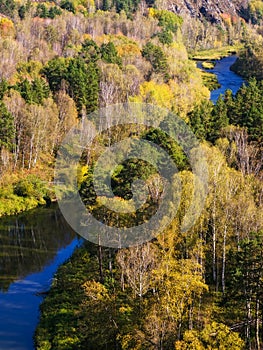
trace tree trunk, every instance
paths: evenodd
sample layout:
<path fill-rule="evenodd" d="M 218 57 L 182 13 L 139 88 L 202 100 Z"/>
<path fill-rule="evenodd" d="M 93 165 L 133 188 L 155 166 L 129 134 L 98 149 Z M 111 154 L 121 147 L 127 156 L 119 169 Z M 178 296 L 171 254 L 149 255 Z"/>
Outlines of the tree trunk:
<path fill-rule="evenodd" d="M 257 350 L 260 350 L 260 336 L 259 338 L 260 327 L 259 310 L 260 306 L 259 304 L 259 300 L 257 297 L 256 304 L 256 346 Z"/>
<path fill-rule="evenodd" d="M 222 289 L 223 295 L 225 292 L 225 276 L 226 260 L 226 239 L 227 231 L 227 227 L 226 224 L 224 228 L 223 243 L 223 248 L 222 265 Z"/>
<path fill-rule="evenodd" d="M 103 263 L 102 252 L 102 248 L 101 244 L 100 235 L 98 235 L 98 254 L 99 266 L 100 282 L 102 283 L 104 282 L 103 273 Z"/>

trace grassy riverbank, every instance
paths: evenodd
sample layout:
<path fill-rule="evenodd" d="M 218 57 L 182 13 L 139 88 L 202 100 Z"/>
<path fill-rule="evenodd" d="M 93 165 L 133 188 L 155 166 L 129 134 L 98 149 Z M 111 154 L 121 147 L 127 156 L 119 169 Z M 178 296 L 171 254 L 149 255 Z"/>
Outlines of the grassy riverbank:
<path fill-rule="evenodd" d="M 243 46 L 241 44 L 237 44 L 239 45 L 220 47 L 222 48 L 218 48 L 207 50 L 203 50 L 196 52 L 191 55 L 190 56 L 191 59 L 201 61 L 210 61 L 219 60 L 223 58 L 231 55 L 236 54 L 241 50 Z"/>
<path fill-rule="evenodd" d="M 234 46 L 227 46 L 219 48 L 207 50 L 203 50 L 190 54 L 189 56 L 192 60 L 197 61 L 201 61 L 203 70 L 209 70 L 214 68 L 216 61 L 234 54 L 237 54 L 243 46 L 239 44 Z M 220 84 L 218 82 L 216 75 L 210 72 L 202 71 L 201 73 L 203 82 L 206 87 L 211 91 L 220 88 Z"/>

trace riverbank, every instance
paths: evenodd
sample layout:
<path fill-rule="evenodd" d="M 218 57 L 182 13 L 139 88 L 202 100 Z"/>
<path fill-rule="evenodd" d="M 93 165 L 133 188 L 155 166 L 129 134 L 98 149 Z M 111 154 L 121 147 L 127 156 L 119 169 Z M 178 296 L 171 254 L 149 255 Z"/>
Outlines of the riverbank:
<path fill-rule="evenodd" d="M 54 192 L 50 187 L 48 181 L 42 179 L 51 177 L 44 174 L 39 175 L 39 173 L 35 171 L 22 171 L 18 174 L 15 173 L 11 174 L 6 174 L 1 178 L 0 185 L 0 217 L 15 215 L 22 212 L 30 210 L 39 206 L 47 206 L 51 204 L 51 202 L 55 200 L 55 196 Z"/>
<path fill-rule="evenodd" d="M 243 47 L 240 43 L 239 45 L 231 46 L 227 46 L 219 48 L 206 50 L 202 50 L 195 53 L 193 53 L 189 55 L 190 59 L 197 61 L 215 61 L 229 56 L 238 54 Z"/>

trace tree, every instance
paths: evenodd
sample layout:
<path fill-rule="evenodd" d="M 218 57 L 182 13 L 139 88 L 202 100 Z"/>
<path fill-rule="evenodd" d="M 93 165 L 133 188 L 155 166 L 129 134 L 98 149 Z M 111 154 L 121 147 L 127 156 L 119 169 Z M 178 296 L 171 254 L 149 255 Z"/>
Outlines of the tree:
<path fill-rule="evenodd" d="M 121 59 L 118 55 L 117 51 L 114 44 L 111 42 L 110 42 L 106 44 L 102 44 L 100 49 L 101 55 L 101 57 L 105 62 L 115 64 L 121 65 L 122 64 Z"/>
<path fill-rule="evenodd" d="M 101 51 L 99 47 L 96 43 L 96 42 L 90 39 L 86 39 L 82 44 L 82 47 L 80 55 L 83 59 L 84 57 L 85 62 L 96 62 L 101 56 Z"/>
<path fill-rule="evenodd" d="M 117 261 L 121 268 L 122 274 L 122 285 L 124 291 L 125 281 L 132 289 L 134 298 L 137 296 L 142 297 L 149 291 L 152 286 L 153 271 L 156 266 L 156 255 L 157 251 L 155 246 L 151 243 L 147 243 L 140 246 L 133 247 L 125 250 L 120 250 L 117 256 Z"/>
<path fill-rule="evenodd" d="M 231 277 L 230 285 L 234 298 L 239 298 L 244 312 L 246 316 L 245 329 L 245 334 L 247 346 L 248 349 L 252 349 L 253 338 L 253 334 L 255 334 L 254 340 L 256 345 L 255 349 L 260 350 L 263 342 L 260 332 L 260 324 L 263 318 L 262 310 L 263 300 L 262 287 L 263 289 L 263 248 L 262 235 L 260 232 L 252 234 L 240 244 L 240 250 L 235 253 L 234 257 L 235 263 L 231 272 L 230 279 Z"/>
<path fill-rule="evenodd" d="M 207 137 L 208 140 L 214 143 L 216 139 L 220 137 L 223 128 L 225 128 L 229 123 L 227 111 L 227 107 L 222 97 L 223 96 L 220 96 L 217 101 L 213 109 L 211 117 L 211 122 L 210 131 Z"/>
<path fill-rule="evenodd" d="M 189 112 L 188 114 L 190 126 L 197 137 L 202 140 L 206 140 L 210 134 L 212 127 L 211 117 L 213 108 L 211 101 L 204 101 L 203 103 L 199 105 L 194 107 L 193 111 Z"/>
<path fill-rule="evenodd" d="M 234 101 L 234 105 L 232 109 L 232 114 L 230 117 L 230 122 L 237 126 L 246 127 L 249 135 L 250 140 L 261 141 L 263 137 L 263 105 L 261 96 L 262 96 L 263 87 L 261 83 L 257 83 L 256 79 L 251 79 L 248 85 L 243 85 L 239 90 Z"/>
<path fill-rule="evenodd" d="M 212 322 L 211 324 L 206 325 L 204 329 L 200 332 L 195 330 L 189 331 L 184 332 L 184 340 L 175 342 L 175 350 L 206 350 L 215 349 L 226 350 L 230 349 L 236 350 L 240 350 L 244 349 L 244 343 L 236 332 L 231 331 L 227 326 L 221 323 Z"/>
<path fill-rule="evenodd" d="M 98 69 L 96 64 L 92 62 L 87 65 L 82 58 L 70 59 L 67 71 L 66 78 L 69 84 L 69 95 L 74 99 L 79 114 L 80 116 L 84 107 L 86 113 L 90 113 L 94 111 L 98 106 L 99 82 L 99 74 Z"/>
<path fill-rule="evenodd" d="M 0 13 L 1 13 L 7 16 L 12 17 L 13 17 L 15 8 L 16 8 L 16 4 L 14 0 L 1 0 L 0 3 Z"/>
<path fill-rule="evenodd" d="M 162 75 L 163 75 L 164 79 L 167 80 L 169 79 L 169 73 L 167 60 L 165 55 L 162 49 L 158 46 L 157 46 L 150 42 L 148 42 L 143 48 L 142 52 L 142 56 L 152 64 L 153 70 L 153 71 Z"/>
<path fill-rule="evenodd" d="M 47 80 L 49 84 L 49 86 L 52 92 L 56 92 L 60 90 L 62 86 L 63 80 L 66 80 L 67 76 L 68 63 L 70 63 L 65 58 L 59 57 L 60 58 L 55 58 L 49 61 L 45 67 L 41 70 L 41 72 Z"/>
<path fill-rule="evenodd" d="M 14 119 L 11 113 L 9 113 L 5 105 L 1 100 L 0 103 L 0 151 L 4 148 L 11 150 L 12 148 L 14 135 L 15 135 L 14 123 Z"/>
<path fill-rule="evenodd" d="M 46 82 L 46 81 L 40 78 L 36 78 L 31 83 L 27 78 L 22 81 L 16 84 L 15 88 L 19 91 L 21 95 L 25 100 L 26 102 L 30 104 L 34 103 L 38 104 L 42 104 L 44 100 L 48 97 L 50 92 L 49 87 Z"/>
<path fill-rule="evenodd" d="M 72 1 L 67 0 L 63 0 L 60 2 L 60 6 L 61 8 L 73 13 L 73 15 L 76 11 L 76 9 Z"/>

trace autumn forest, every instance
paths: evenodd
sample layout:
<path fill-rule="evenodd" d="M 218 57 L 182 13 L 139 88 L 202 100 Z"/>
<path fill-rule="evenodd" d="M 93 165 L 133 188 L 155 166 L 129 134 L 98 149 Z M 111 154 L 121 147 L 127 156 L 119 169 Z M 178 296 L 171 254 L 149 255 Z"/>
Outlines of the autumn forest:
<path fill-rule="evenodd" d="M 182 229 L 184 218 L 190 207 L 195 185 L 193 168 L 184 149 L 165 132 L 152 127 L 120 126 L 101 132 L 83 152 L 76 170 L 78 192 L 88 211 L 105 225 L 123 227 L 138 226 L 157 211 L 162 192 L 155 169 L 140 157 L 140 153 L 134 145 L 134 157 L 117 166 L 111 176 L 112 190 L 120 207 L 124 208 L 133 196 L 132 183 L 142 178 L 150 193 L 142 210 L 114 215 L 104 206 L 106 199 L 97 195 L 93 185 L 95 165 L 99 154 L 110 145 L 127 138 L 148 141 L 163 149 L 176 164 L 181 185 L 180 202 L 175 217 L 164 230 L 149 241 L 123 248 L 108 247 L 85 240 L 68 261 L 60 266 L 41 304 L 39 322 L 34 335 L 35 348 L 39 350 L 140 350 L 259 350 L 263 348 L 263 26 L 263 1 L 250 0 L 246 5 L 212 16 L 203 6 L 197 13 L 180 11 L 181 0 L 66 0 L 46 1 L 0 0 L 0 216 L 17 215 L 37 207 L 49 207 L 56 204 L 54 169 L 63 139 L 72 128 L 82 123 L 98 110 L 117 104 L 149 104 L 167 111 L 167 116 L 176 115 L 194 134 L 206 159 L 208 175 L 207 194 L 200 214 L 188 231 Z M 210 71 L 220 59 L 232 55 L 238 56 L 231 70 L 245 79 L 237 94 L 228 89 L 213 104 L 209 93 L 219 87 L 218 79 Z M 159 160 L 163 168 L 168 166 L 166 162 Z M 152 158 L 159 159 L 159 154 L 152 153 Z"/>

